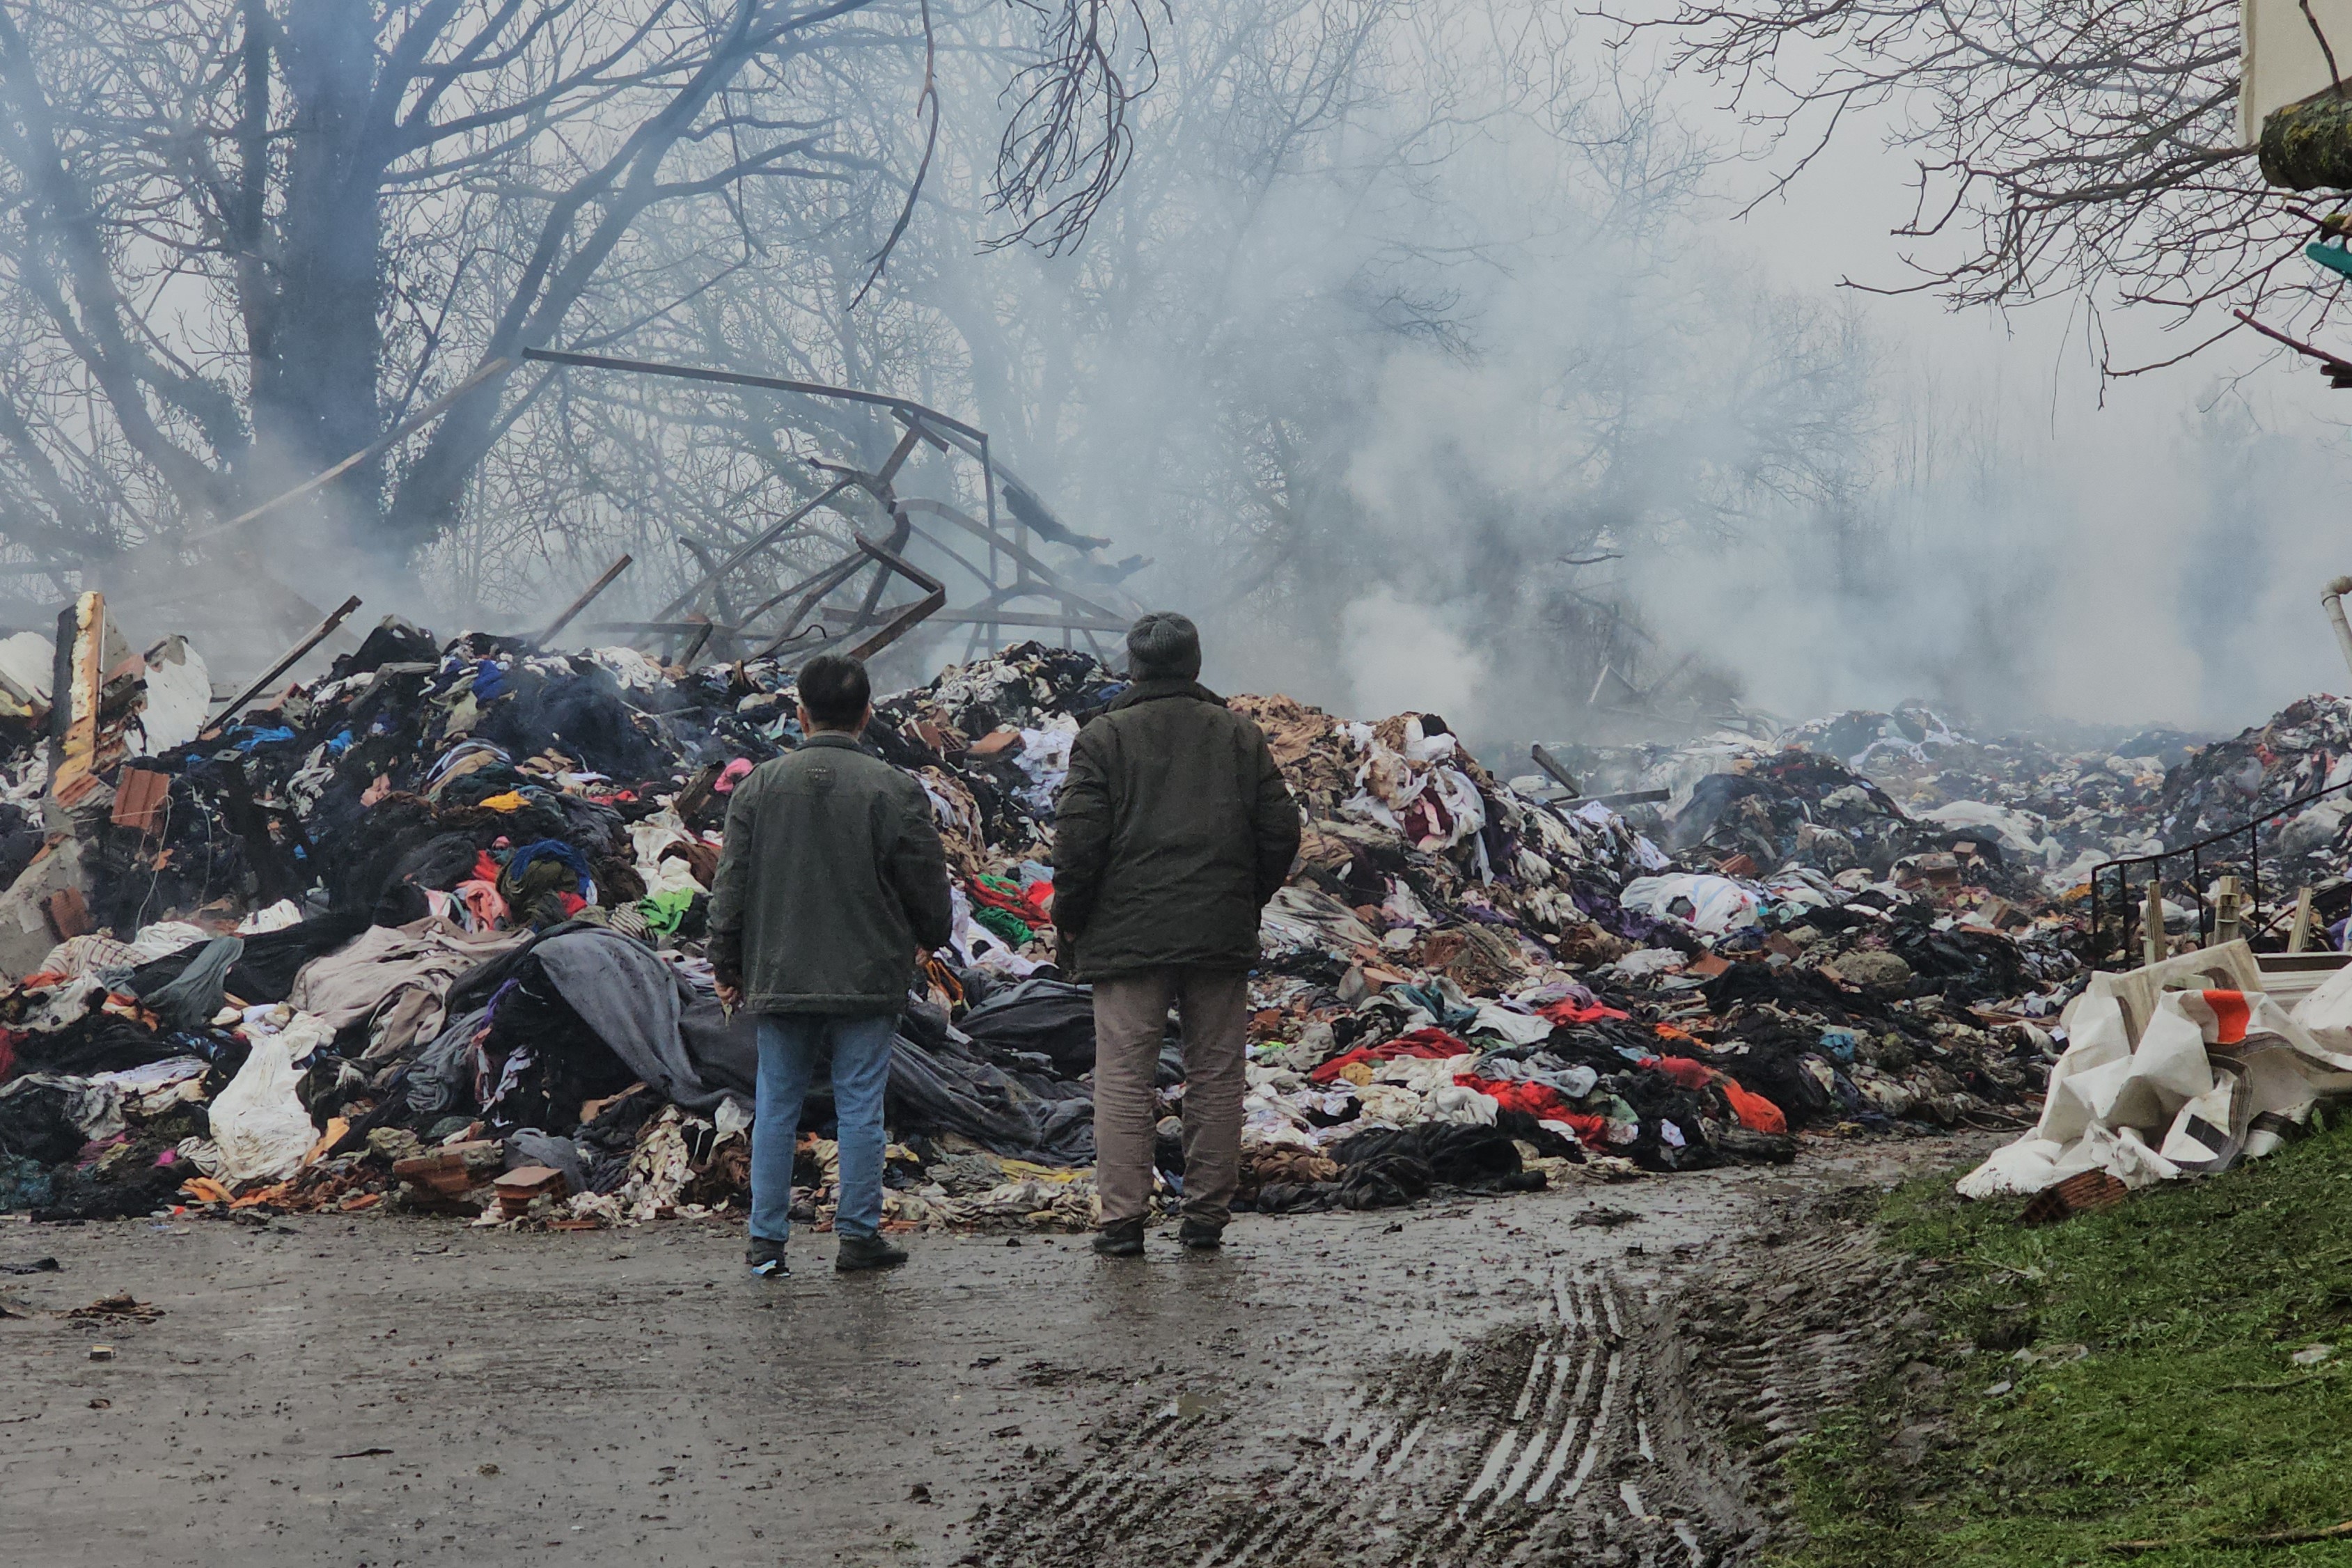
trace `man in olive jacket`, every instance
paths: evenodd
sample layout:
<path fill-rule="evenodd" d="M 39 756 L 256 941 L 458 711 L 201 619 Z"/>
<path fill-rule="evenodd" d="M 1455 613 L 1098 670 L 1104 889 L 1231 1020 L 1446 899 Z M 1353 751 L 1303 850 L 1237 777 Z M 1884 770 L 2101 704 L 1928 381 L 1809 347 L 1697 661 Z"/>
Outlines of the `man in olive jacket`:
<path fill-rule="evenodd" d="M 907 1256 L 880 1237 L 885 1103 L 893 1041 L 921 952 L 946 944 L 951 933 L 952 900 L 930 802 L 920 784 L 858 745 L 872 715 L 868 675 L 856 658 L 820 655 L 801 671 L 799 716 L 805 738 L 799 749 L 753 769 L 734 789 L 712 894 L 708 950 L 723 1002 L 758 1015 L 759 1057 L 751 1153 L 749 1265 L 762 1276 L 783 1276 L 795 1142 L 803 1099 L 819 1061 L 828 1056 L 838 1125 L 837 1270 L 893 1267 Z"/>
<path fill-rule="evenodd" d="M 1182 1241 L 1195 1249 L 1218 1247 L 1235 1188 L 1245 1078 L 1247 975 L 1259 952 L 1259 912 L 1283 884 L 1301 843 L 1300 816 L 1258 727 L 1197 682 L 1202 661 L 1197 629 L 1181 615 L 1154 612 L 1137 622 L 1128 637 L 1131 687 L 1079 733 L 1055 813 L 1054 916 L 1061 955 L 1075 978 L 1092 983 L 1097 1037 L 1094 1101 L 1102 1254 L 1140 1255 L 1152 1180 L 1157 1065 L 1171 1003 L 1181 1012 L 1184 1062 Z"/>

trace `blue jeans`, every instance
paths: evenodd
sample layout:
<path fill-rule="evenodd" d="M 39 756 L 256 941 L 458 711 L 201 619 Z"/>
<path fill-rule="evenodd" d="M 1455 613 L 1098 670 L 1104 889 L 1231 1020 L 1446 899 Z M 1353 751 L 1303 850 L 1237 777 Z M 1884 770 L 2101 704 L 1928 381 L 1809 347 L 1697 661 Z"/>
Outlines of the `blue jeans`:
<path fill-rule="evenodd" d="M 884 1103 L 898 1017 L 895 1015 L 785 1015 L 762 1016 L 758 1023 L 759 1062 L 751 1163 L 751 1237 L 781 1243 L 788 1238 L 795 1144 L 803 1104 L 820 1059 L 829 1054 L 838 1130 L 838 1200 L 835 1228 L 840 1235 L 868 1239 L 879 1235 L 885 1146 Z"/>

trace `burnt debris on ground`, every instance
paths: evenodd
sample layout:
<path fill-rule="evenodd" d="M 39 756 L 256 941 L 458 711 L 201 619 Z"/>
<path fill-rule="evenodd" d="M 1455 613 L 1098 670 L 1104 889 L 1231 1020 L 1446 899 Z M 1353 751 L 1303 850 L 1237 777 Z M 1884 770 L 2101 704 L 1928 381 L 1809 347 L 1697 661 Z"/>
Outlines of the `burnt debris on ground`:
<path fill-rule="evenodd" d="M 767 659 L 679 669 L 620 647 L 562 654 L 479 633 L 447 641 L 388 619 L 318 679 L 206 724 L 201 659 L 177 641 L 132 658 L 90 604 L 68 621 L 66 652 L 0 644 L 0 728 L 7 741 L 0 961 L 18 981 L 0 1002 L 0 1206 L 49 1218 L 133 1215 L 177 1206 L 355 1211 L 390 1203 L 503 1222 L 588 1226 L 742 1206 L 755 1047 L 751 1022 L 720 1009 L 702 946 L 719 836 L 735 781 L 798 741 L 790 665 Z M 1790 1158 L 1801 1138 L 2021 1121 L 2058 1049 L 2049 1024 L 2081 979 L 2081 900 L 2067 881 L 2095 846 L 2156 834 L 2211 793 L 2216 753 L 2030 759 L 1962 739 L 1927 714 L 1849 715 L 1770 745 L 1730 737 L 1632 758 L 1668 795 L 1630 816 L 1535 779 L 1498 782 L 1435 713 L 1349 722 L 1278 695 L 1232 700 L 1265 728 L 1309 823 L 1299 864 L 1265 915 L 1254 1006 L 1243 1204 L 1265 1213 L 1409 1204 L 1443 1190 L 1496 1192 Z M 888 1218 L 895 1225 L 1086 1226 L 1092 1215 L 1089 999 L 1051 963 L 1051 810 L 1077 728 L 1123 688 L 1091 655 L 1024 643 L 881 700 L 867 742 L 928 790 L 958 885 L 954 943 L 929 959 L 891 1078 Z M 2290 714 L 2239 752 L 2332 777 L 2332 731 Z M 803 1216 L 829 1212 L 833 1152 L 820 1100 L 799 1160 Z M 1172 1047 L 1163 1058 L 1163 1175 L 1181 1187 L 1181 1076 Z M 2073 816 L 2043 797 L 2077 790 Z"/>

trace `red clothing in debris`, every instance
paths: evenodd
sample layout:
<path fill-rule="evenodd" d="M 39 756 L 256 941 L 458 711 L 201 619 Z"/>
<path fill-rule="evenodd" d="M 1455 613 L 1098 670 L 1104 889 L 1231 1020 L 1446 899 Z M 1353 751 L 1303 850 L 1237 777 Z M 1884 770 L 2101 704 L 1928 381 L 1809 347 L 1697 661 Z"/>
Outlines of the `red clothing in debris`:
<path fill-rule="evenodd" d="M 1449 1033 L 1434 1027 L 1423 1027 L 1398 1037 L 1377 1047 L 1356 1047 L 1313 1068 L 1307 1076 L 1312 1081 L 1328 1084 L 1339 1079 L 1343 1068 L 1357 1062 L 1375 1063 L 1402 1058 L 1444 1059 L 1475 1053 L 1473 1047 Z"/>
<path fill-rule="evenodd" d="M 1574 1110 L 1570 1101 L 1552 1086 L 1534 1081 L 1489 1079 L 1464 1074 L 1455 1076 L 1456 1084 L 1493 1097 L 1503 1110 L 1525 1112 L 1539 1121 L 1564 1124 L 1573 1128 L 1580 1141 L 1590 1145 L 1602 1142 L 1606 1124 L 1603 1117 Z"/>
<path fill-rule="evenodd" d="M 1680 1087 L 1699 1091 L 1710 1087 L 1718 1088 L 1742 1127 L 1754 1131 L 1781 1133 L 1787 1131 L 1785 1113 L 1768 1099 L 1745 1089 L 1728 1075 L 1690 1058 L 1668 1056 L 1651 1058 L 1643 1065 L 1670 1078 Z"/>
<path fill-rule="evenodd" d="M 1596 1002 L 1587 1005 L 1571 998 L 1564 998 L 1535 1009 L 1539 1015 L 1556 1026 L 1588 1024 L 1602 1020 L 1626 1020 L 1628 1014 Z"/>

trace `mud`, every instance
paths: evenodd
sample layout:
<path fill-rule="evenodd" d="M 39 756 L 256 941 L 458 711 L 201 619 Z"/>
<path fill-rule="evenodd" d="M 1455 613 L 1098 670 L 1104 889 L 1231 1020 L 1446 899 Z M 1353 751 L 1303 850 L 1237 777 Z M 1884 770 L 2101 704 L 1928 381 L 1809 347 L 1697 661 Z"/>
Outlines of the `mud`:
<path fill-rule="evenodd" d="M 1717 1563 L 1748 1558 L 1772 1525 L 1760 1468 L 1872 1361 L 1894 1313 L 1884 1265 L 1847 1223 L 1811 1223 L 1841 1194 L 1966 1158 L 1982 1139 L 1826 1146 L 1787 1171 L 1748 1170 L 1379 1214 L 1239 1219 L 1223 1255 L 1187 1255 L 1161 1237 L 1142 1264 L 1097 1260 L 1080 1238 L 919 1237 L 911 1265 L 887 1277 L 834 1277 L 827 1237 L 796 1238 L 792 1280 L 761 1283 L 740 1269 L 740 1232 L 686 1224 L 614 1232 L 515 1236 L 400 1217 L 0 1227 L 0 1266 L 55 1255 L 58 1272 L 0 1276 L 0 1485 L 14 1561 L 38 1563 L 448 1563 L 505 1551 L 580 1563 L 1198 1564 Z M 123 1290 L 163 1313 L 152 1322 L 59 1315 Z"/>

